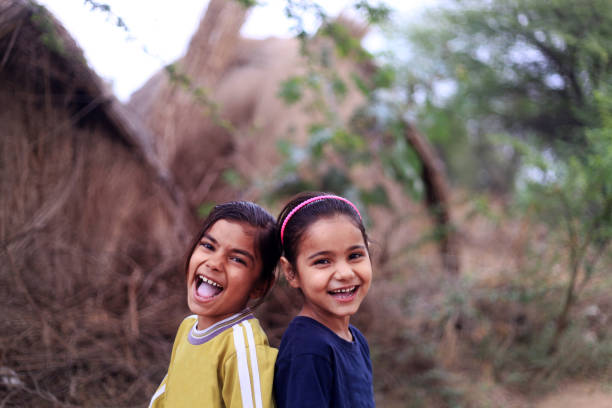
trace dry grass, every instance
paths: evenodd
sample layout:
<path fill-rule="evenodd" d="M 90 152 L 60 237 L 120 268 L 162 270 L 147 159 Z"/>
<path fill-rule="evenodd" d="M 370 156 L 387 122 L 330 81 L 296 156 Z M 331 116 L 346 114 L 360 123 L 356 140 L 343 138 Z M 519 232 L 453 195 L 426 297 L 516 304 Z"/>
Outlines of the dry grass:
<path fill-rule="evenodd" d="M 39 41 L 39 32 L 26 14 L 20 26 L 19 36 L 0 35 L 0 49 L 9 50 L 0 71 L 0 121 L 2 125 L 0 143 L 0 320 L 0 406 L 135 406 L 143 403 L 153 391 L 163 372 L 176 323 L 184 313 L 183 295 L 175 289 L 182 286 L 182 275 L 177 273 L 178 256 L 183 249 L 183 240 L 191 231 L 181 231 L 171 195 L 137 149 L 120 136 L 104 112 L 104 101 L 97 99 L 80 86 L 79 72 L 66 65 L 70 58 L 62 58 Z"/>

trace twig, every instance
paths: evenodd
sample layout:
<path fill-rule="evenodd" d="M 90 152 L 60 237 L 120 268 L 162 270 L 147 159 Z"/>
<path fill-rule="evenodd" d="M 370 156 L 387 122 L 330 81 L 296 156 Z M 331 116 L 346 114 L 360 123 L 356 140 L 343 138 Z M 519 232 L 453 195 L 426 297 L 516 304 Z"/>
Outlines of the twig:
<path fill-rule="evenodd" d="M 23 19 L 21 19 L 13 32 L 8 46 L 5 52 L 1 63 L 0 64 L 0 70 L 1 72 L 5 65 L 8 60 L 8 58 L 13 47 L 18 34 L 23 24 Z"/>

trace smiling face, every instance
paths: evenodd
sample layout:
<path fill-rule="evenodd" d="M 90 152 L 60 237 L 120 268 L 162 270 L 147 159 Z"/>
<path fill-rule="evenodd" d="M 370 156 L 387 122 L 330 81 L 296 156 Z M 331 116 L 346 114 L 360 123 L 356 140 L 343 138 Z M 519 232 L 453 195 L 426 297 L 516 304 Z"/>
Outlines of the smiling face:
<path fill-rule="evenodd" d="M 259 279 L 262 267 L 262 263 L 259 255 L 255 249 L 255 228 L 247 224 L 221 219 L 213 224 L 209 230 L 203 236 L 190 257 L 187 277 L 188 305 L 192 313 L 198 315 L 198 329 L 202 330 L 244 309 L 249 299 L 260 297 L 263 293 L 265 286 Z"/>
<path fill-rule="evenodd" d="M 325 325 L 342 337 L 350 339 L 348 327 L 350 316 L 357 312 L 369 289 L 372 277 L 371 261 L 361 232 L 347 216 L 341 215 L 318 220 L 307 228 L 298 247 L 295 271 L 286 258 L 281 258 L 284 273 L 292 287 L 301 289 L 304 296 L 304 304 L 300 314 L 314 319 Z"/>

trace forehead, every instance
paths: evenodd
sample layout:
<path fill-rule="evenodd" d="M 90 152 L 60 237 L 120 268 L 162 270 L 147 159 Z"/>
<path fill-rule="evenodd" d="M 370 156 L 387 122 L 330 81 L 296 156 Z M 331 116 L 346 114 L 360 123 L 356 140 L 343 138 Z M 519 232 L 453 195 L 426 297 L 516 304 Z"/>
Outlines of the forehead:
<path fill-rule="evenodd" d="M 215 222 L 208 230 L 205 234 L 215 239 L 220 244 L 247 250 L 254 252 L 255 246 L 256 228 L 246 223 L 235 221 L 222 219 Z"/>
<path fill-rule="evenodd" d="M 301 249 L 312 248 L 323 249 L 318 247 L 327 247 L 325 249 L 332 250 L 336 248 L 341 249 L 348 246 L 361 245 L 365 244 L 361 231 L 349 216 L 343 215 L 335 215 L 335 216 L 323 218 L 318 220 L 309 226 L 304 233 L 300 244 Z"/>

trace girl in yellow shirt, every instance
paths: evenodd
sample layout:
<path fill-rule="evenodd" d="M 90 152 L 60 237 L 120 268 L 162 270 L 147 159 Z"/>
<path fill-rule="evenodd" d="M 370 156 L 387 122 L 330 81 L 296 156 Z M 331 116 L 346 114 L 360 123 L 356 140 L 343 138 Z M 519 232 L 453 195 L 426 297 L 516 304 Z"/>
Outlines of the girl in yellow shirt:
<path fill-rule="evenodd" d="M 246 304 L 252 299 L 262 299 L 276 281 L 274 271 L 280 254 L 274 218 L 265 210 L 252 202 L 229 202 L 215 207 L 207 218 L 191 249 L 185 265 L 188 305 L 193 315 L 185 318 L 178 329 L 167 374 L 151 399 L 150 408 L 173 407 L 273 407 L 272 385 L 277 350 L 269 346 L 266 335 Z"/>

